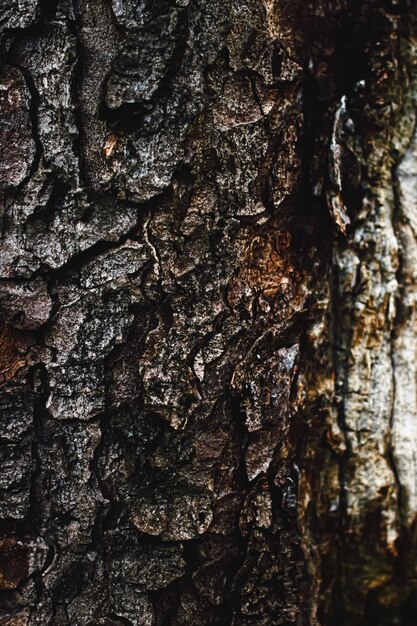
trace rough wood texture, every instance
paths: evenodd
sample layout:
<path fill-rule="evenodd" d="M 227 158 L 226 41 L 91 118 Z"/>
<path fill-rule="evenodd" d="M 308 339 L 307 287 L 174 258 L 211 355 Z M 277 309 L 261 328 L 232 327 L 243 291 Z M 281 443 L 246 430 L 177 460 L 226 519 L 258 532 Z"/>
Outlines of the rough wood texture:
<path fill-rule="evenodd" d="M 0 151 L 1 222 L 0 291 L 0 624 L 37 626 L 197 626 L 234 625 L 411 626 L 417 623 L 417 391 L 416 387 L 417 217 L 417 9 L 413 0 L 68 0 L 3 0 L 0 9 Z"/>

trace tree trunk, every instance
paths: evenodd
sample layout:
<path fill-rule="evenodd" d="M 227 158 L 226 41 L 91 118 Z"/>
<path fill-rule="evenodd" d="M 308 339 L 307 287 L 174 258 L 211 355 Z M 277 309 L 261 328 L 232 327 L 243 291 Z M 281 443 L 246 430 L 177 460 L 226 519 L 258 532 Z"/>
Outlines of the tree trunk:
<path fill-rule="evenodd" d="M 417 133 L 417 7 L 414 0 L 65 0 L 2 0 L 0 11 L 1 193 L 0 330 L 0 624 L 12 626 L 195 626 L 235 625 L 408 626 L 417 625 Z"/>

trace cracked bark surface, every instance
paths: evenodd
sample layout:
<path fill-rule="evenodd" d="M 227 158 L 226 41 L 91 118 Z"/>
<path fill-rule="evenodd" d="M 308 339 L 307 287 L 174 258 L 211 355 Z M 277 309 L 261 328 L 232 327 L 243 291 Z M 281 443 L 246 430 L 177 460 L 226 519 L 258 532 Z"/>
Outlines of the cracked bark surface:
<path fill-rule="evenodd" d="M 239 625 L 410 626 L 417 623 L 417 391 L 416 387 L 417 181 L 417 8 L 411 0 L 73 0 L 4 0 L 0 8 L 0 186 L 1 208 L 0 303 L 0 625 L 161 626 Z"/>

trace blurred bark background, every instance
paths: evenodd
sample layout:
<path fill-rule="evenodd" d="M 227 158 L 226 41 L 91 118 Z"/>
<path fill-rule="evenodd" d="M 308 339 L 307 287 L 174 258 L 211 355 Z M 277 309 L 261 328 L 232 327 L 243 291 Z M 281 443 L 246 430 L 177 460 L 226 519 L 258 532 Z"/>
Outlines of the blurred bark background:
<path fill-rule="evenodd" d="M 417 5 L 408 0 L 2 0 L 0 11 L 0 184 L 1 188 L 0 329 L 0 624 L 11 626 L 198 626 L 233 625 L 410 626 L 417 624 L 417 391 L 416 387 L 417 191 L 416 79 L 417 75 Z"/>

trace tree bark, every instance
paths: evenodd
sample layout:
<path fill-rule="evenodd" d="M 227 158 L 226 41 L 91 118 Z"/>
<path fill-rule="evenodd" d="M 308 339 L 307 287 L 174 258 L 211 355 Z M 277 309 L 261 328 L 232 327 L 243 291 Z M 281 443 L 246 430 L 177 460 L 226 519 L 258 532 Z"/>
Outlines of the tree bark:
<path fill-rule="evenodd" d="M 417 132 L 417 5 L 408 0 L 3 0 L 0 10 L 0 150 L 1 227 L 0 286 L 0 624 L 12 626 L 200 626 L 231 625 L 411 626 L 417 624 Z"/>

